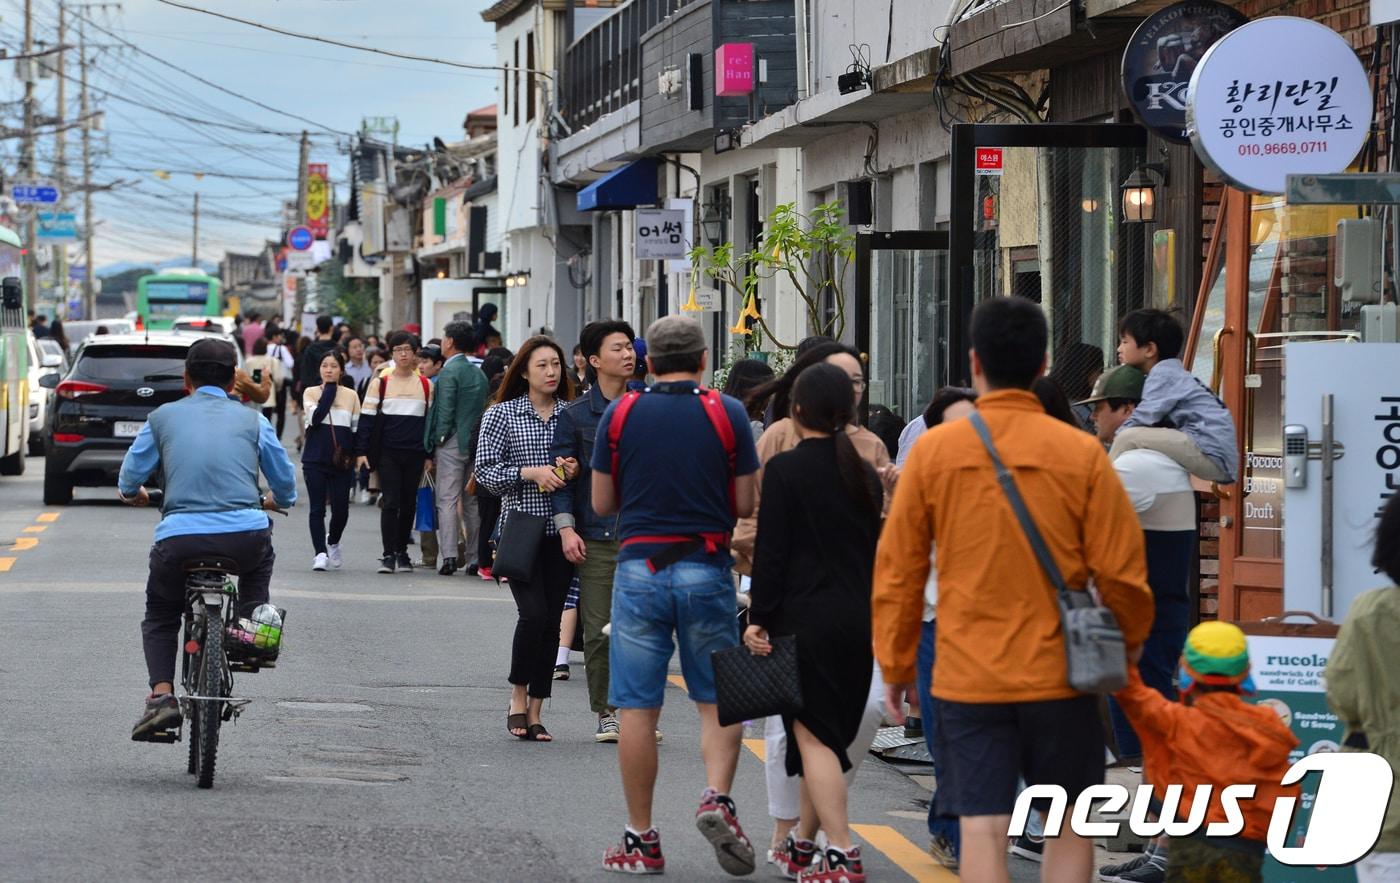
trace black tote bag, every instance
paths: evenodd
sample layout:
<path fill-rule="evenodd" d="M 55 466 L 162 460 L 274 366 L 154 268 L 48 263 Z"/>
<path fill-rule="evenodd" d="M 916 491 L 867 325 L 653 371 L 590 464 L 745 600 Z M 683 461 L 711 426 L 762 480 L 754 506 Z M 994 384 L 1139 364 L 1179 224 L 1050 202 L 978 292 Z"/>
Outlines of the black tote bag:
<path fill-rule="evenodd" d="M 725 726 L 775 715 L 794 716 L 802 710 L 803 702 L 797 655 L 796 635 L 786 635 L 771 639 L 772 651 L 768 656 L 753 655 L 744 645 L 711 653 L 717 693 L 717 711 L 720 724 Z"/>
<path fill-rule="evenodd" d="M 530 582 L 541 544 L 545 539 L 547 519 L 543 516 L 535 515 L 518 510 L 512 510 L 505 513 L 492 569 L 492 573 L 499 578 Z"/>

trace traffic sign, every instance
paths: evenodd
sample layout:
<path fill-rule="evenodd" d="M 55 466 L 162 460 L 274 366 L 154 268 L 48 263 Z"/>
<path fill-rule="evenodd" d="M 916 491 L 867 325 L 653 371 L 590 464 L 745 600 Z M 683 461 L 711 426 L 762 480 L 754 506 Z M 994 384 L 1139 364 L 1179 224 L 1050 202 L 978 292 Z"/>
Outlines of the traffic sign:
<path fill-rule="evenodd" d="M 57 186 L 46 182 L 15 183 L 11 188 L 11 196 L 16 203 L 25 204 L 53 204 L 59 202 L 60 192 Z"/>
<path fill-rule="evenodd" d="M 69 243 L 78 241 L 78 236 L 75 212 L 37 212 L 37 242 L 60 243 Z"/>
<path fill-rule="evenodd" d="M 287 235 L 287 243 L 289 247 L 297 251 L 305 251 L 311 248 L 315 240 L 312 230 L 306 226 L 296 226 L 291 229 Z"/>

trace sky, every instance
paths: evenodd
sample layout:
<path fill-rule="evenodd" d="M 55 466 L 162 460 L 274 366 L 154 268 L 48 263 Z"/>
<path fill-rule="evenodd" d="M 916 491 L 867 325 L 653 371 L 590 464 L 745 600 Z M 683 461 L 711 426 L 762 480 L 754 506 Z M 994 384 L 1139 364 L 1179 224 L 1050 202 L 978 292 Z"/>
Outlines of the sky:
<path fill-rule="evenodd" d="M 201 204 L 199 255 L 201 262 L 216 260 L 226 251 L 252 253 L 280 233 L 281 203 L 295 197 L 300 131 L 312 132 L 311 162 L 328 163 L 339 201 L 347 198 L 348 156 L 343 151 L 365 117 L 398 117 L 400 145 L 460 140 L 466 112 L 495 102 L 499 74 L 397 59 L 283 36 L 148 0 L 122 0 L 120 10 L 81 0 L 88 8 L 68 3 L 69 44 L 76 44 L 77 14 L 86 15 L 92 108 L 106 112 L 101 132 L 94 132 L 95 182 L 123 184 L 94 198 L 95 265 L 164 260 L 191 254 L 193 194 L 199 192 Z M 493 63 L 494 26 L 480 19 L 490 0 L 187 0 L 188 4 L 299 32 L 447 60 Z M 22 127 L 22 88 L 8 62 L 0 65 L 0 113 L 8 130 Z M 23 47 L 23 0 L 0 0 L 0 44 L 15 56 Z M 57 44 L 58 0 L 33 0 L 36 43 Z M 67 118 L 79 116 L 77 50 L 67 53 Z M 57 107 L 57 76 L 38 82 L 39 114 L 53 116 Z M 11 181 L 21 149 L 19 139 L 0 140 L 0 166 Z M 37 148 L 40 176 L 53 171 L 56 148 L 53 134 L 43 134 Z M 283 112 L 274 113 L 194 80 L 162 60 Z M 80 176 L 79 132 L 66 134 L 70 177 Z M 194 172 L 220 173 L 244 178 L 195 177 Z M 81 210 L 81 196 L 72 194 L 68 208 Z"/>

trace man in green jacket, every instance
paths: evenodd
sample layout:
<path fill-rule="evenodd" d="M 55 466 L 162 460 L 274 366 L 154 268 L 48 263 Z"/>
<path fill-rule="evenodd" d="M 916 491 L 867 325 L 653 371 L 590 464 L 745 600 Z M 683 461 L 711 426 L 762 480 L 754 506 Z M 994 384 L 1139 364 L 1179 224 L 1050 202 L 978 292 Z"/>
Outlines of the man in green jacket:
<path fill-rule="evenodd" d="M 437 532 L 444 554 L 439 574 L 452 576 L 459 563 L 454 555 L 460 535 L 458 508 L 467 478 L 476 429 L 485 406 L 489 383 L 483 372 L 465 357 L 474 345 L 472 326 L 467 322 L 456 321 L 446 324 L 442 340 L 442 350 L 446 360 L 438 375 L 425 430 L 424 448 L 432 455 L 436 477 Z M 476 546 L 476 537 L 466 536 L 468 555 Z"/>

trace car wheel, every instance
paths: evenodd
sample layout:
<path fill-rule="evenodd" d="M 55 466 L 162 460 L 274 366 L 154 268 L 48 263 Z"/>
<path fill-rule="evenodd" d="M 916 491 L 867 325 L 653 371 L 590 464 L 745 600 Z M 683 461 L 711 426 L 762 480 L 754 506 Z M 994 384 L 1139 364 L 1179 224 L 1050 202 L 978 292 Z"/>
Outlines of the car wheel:
<path fill-rule="evenodd" d="M 0 458 L 0 475 L 10 476 L 14 476 L 23 474 L 25 466 L 25 450 L 20 450 L 7 457 Z"/>
<path fill-rule="evenodd" d="M 55 469 L 50 462 L 46 461 L 46 467 L 44 479 L 43 501 L 45 505 L 67 505 L 72 502 L 73 492 L 73 483 L 70 477 L 62 472 Z"/>

